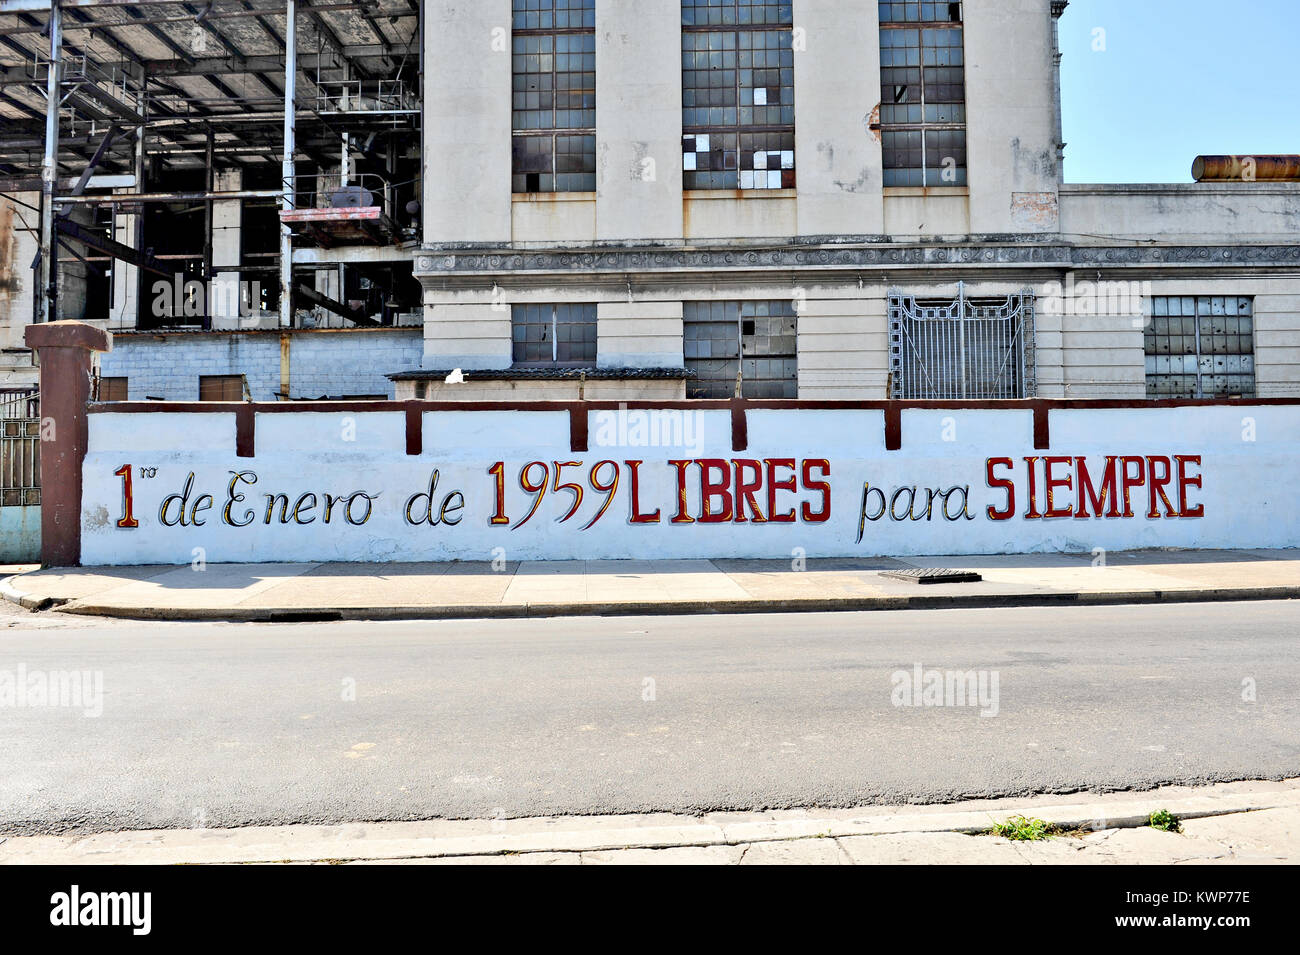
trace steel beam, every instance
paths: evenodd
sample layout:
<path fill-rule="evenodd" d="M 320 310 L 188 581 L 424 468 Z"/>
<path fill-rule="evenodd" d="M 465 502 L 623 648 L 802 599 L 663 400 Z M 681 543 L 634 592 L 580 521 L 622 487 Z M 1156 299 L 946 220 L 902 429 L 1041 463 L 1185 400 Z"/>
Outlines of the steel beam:
<path fill-rule="evenodd" d="M 54 199 L 58 177 L 59 121 L 60 92 L 63 68 L 62 57 L 62 13 L 58 2 L 51 5 L 49 23 L 50 45 L 49 67 L 47 81 L 47 103 L 45 149 L 42 165 L 42 186 L 41 229 L 37 299 L 37 322 L 57 321 L 57 267 L 58 253 Z"/>
<path fill-rule="evenodd" d="M 283 190 L 280 209 L 284 212 L 292 211 L 295 206 L 296 180 L 294 158 L 296 147 L 297 38 L 297 0 L 287 0 L 284 99 L 284 135 L 282 165 Z M 286 328 L 292 327 L 294 290 L 293 283 L 292 232 L 287 223 L 280 224 L 280 327 Z"/>

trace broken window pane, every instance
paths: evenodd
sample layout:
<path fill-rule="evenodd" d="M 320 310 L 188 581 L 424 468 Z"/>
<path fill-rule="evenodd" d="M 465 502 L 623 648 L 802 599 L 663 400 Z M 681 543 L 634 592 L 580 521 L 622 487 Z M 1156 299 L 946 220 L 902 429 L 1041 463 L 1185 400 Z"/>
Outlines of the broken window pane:
<path fill-rule="evenodd" d="M 512 306 L 512 352 L 514 365 L 552 365 L 574 367 L 595 367 L 597 354 L 597 317 L 595 304 L 517 304 Z"/>
<path fill-rule="evenodd" d="M 1156 398 L 1255 397 L 1253 348 L 1253 299 L 1235 296 L 1175 297 L 1156 296 L 1152 300 L 1152 313 L 1144 332 L 1147 397 Z"/>
<path fill-rule="evenodd" d="M 685 189 L 775 189 L 795 187 L 793 34 L 792 3 L 751 0 L 682 0 L 683 168 Z"/>
<path fill-rule="evenodd" d="M 880 121 L 884 154 L 884 186 L 967 185 L 965 119 L 964 54 L 961 3 L 918 0 L 883 0 L 879 4 L 880 21 L 881 83 Z"/>
<path fill-rule="evenodd" d="M 741 395 L 748 398 L 797 398 L 797 320 L 793 302 L 789 300 L 684 303 L 683 341 L 685 365 L 692 375 L 686 386 L 689 398 L 729 398 L 734 396 L 738 371 L 741 375 Z"/>
<path fill-rule="evenodd" d="M 513 165 L 512 190 L 517 193 L 595 191 L 595 59 L 594 0 L 514 0 L 513 69 Z"/>

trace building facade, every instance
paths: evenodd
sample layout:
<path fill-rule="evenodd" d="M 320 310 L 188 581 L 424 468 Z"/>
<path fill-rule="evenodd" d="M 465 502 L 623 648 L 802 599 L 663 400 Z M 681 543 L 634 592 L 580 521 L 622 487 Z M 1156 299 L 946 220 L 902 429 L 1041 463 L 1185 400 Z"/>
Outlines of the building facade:
<path fill-rule="evenodd" d="M 120 334 L 101 365 L 105 397 L 293 399 L 374 396 L 441 399 L 752 397 L 805 399 L 1300 396 L 1300 182 L 1264 178 L 1251 158 L 1204 182 L 1161 185 L 1076 185 L 1063 182 L 1058 23 L 1068 4 L 1059 0 L 478 0 L 473 4 L 427 0 L 375 30 L 408 32 L 422 54 L 414 123 L 381 129 L 390 149 L 377 161 L 367 131 L 392 101 L 374 97 L 365 116 L 354 98 L 333 123 L 358 123 L 339 157 L 298 154 L 297 176 L 336 177 L 343 191 L 359 188 L 358 164 L 386 162 L 385 232 L 322 236 L 310 222 L 292 236 L 292 309 L 265 296 L 188 323 L 179 304 L 160 319 L 134 266 L 113 267 L 104 317 L 91 305 L 80 315 Z M 208 275 L 243 280 L 279 266 L 259 244 L 261 196 L 209 201 Z M 0 301 L 12 346 L 28 319 L 30 235 L 21 251 L 10 251 Z M 408 84 L 411 72 L 346 34 L 342 17 L 328 25 L 371 77 L 384 68 Z M 231 196 L 258 184 L 256 169 L 207 167 L 214 195 Z M 228 32 L 246 54 L 241 70 L 274 55 Z M 143 216 L 139 206 L 111 206 L 113 222 Z M 411 200 L 403 206 L 386 195 L 404 177 Z M 315 192 L 307 205 L 335 206 L 337 190 Z M 331 101 L 316 54 L 316 94 Z M 293 209 L 295 223 L 330 211 Z"/>
<path fill-rule="evenodd" d="M 424 371 L 396 376 L 399 397 L 576 396 L 578 387 L 631 397 L 732 396 L 806 398 L 1280 396 L 1300 394 L 1299 183 L 1253 181 L 1131 186 L 1067 186 L 1063 180 L 1057 20 L 1066 5 L 1045 0 L 968 0 L 964 3 L 695 0 L 635 4 L 606 0 L 541 3 L 490 0 L 474 5 L 430 4 L 427 51 L 426 216 L 415 272 L 425 288 Z M 549 363 L 529 348 L 539 320 L 556 345 Z M 566 351 L 564 334 L 584 336 L 585 351 Z M 465 369 L 466 383 L 443 382 L 453 368 Z"/>

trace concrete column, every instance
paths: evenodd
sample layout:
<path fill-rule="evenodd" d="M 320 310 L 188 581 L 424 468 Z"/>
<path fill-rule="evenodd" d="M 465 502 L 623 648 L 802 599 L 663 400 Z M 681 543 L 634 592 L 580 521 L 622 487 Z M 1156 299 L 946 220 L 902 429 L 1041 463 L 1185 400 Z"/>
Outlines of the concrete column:
<path fill-rule="evenodd" d="M 511 241 L 512 95 L 512 5 L 510 0 L 476 0 L 475 4 L 438 1 L 425 4 L 427 62 L 437 65 L 427 73 L 424 92 L 423 223 L 425 243 L 459 242 L 505 244 Z"/>
<path fill-rule="evenodd" d="M 1055 68 L 1050 0 L 967 0 L 963 5 L 965 20 L 968 162 L 970 190 L 970 230 L 971 234 L 1036 233 L 1059 233 L 1057 142 L 1053 88 Z"/>
<path fill-rule="evenodd" d="M 213 202 L 213 264 L 219 269 L 224 266 L 240 264 L 242 255 L 242 200 L 223 200 Z M 222 270 L 216 272 L 210 295 L 213 302 L 213 329 L 232 329 L 240 327 L 240 306 L 247 303 L 256 308 L 257 303 L 248 303 L 242 284 L 242 274 L 236 270 Z M 240 191 L 242 187 L 243 175 L 240 169 L 217 170 L 214 179 L 214 190 L 220 192 Z"/>
<path fill-rule="evenodd" d="M 141 280 L 139 267 L 116 259 L 112 265 L 111 306 L 109 316 L 109 324 L 112 329 L 131 330 L 137 328 L 141 309 Z M 140 215 L 118 213 L 114 219 L 114 239 L 133 249 L 138 249 Z M 130 193 L 137 190 L 133 187 L 114 191 Z"/>
<path fill-rule="evenodd" d="M 880 99 L 879 23 L 876 0 L 794 0 L 794 52 L 796 112 L 796 175 L 798 199 L 797 225 L 799 235 L 876 235 L 885 232 L 882 193 L 882 156 L 879 131 L 871 131 Z"/>
<path fill-rule="evenodd" d="M 42 534 L 42 563 L 47 566 L 77 566 L 81 561 L 81 507 L 84 460 L 88 445 L 88 423 L 86 407 L 91 391 L 92 353 L 111 351 L 111 335 L 91 325 L 73 320 L 30 325 L 25 333 L 26 344 L 37 351 L 40 364 L 41 410 Z"/>
<path fill-rule="evenodd" d="M 683 238 L 682 177 L 682 112 L 681 17 L 679 4 L 649 4 L 626 0 L 601 0 L 596 9 L 597 126 L 597 237 L 602 240 Z"/>

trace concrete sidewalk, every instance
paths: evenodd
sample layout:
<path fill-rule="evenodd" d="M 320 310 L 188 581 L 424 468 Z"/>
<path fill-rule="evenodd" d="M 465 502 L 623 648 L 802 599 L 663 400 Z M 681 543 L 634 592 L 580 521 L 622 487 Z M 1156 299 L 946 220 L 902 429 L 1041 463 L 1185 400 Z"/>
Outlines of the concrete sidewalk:
<path fill-rule="evenodd" d="M 787 560 L 582 561 L 486 563 L 354 564 L 209 564 L 202 568 L 159 566 L 48 569 L 11 576 L 0 585 L 0 595 L 29 609 L 55 609 L 67 613 L 147 619 L 258 621 L 444 618 L 924 609 L 945 607 L 1024 606 L 1280 599 L 1300 597 L 1300 550 L 1150 551 L 1108 553 L 1103 556 L 1050 554 L 955 557 L 808 560 L 800 570 Z M 923 585 L 882 577 L 881 570 L 940 567 L 976 570 L 984 577 L 980 583 Z"/>
<path fill-rule="evenodd" d="M 680 816 L 671 814 L 413 822 L 231 829 L 163 830 L 76 835 L 0 838 L 0 864 L 236 864 L 240 863 L 475 864 L 1293 864 L 1300 862 L 1300 779 L 1277 782 L 1242 782 L 1203 787 L 1168 787 L 1147 792 L 1042 796 L 927 806 L 878 806 L 840 810 L 818 809 Z M 1041 841 L 1015 842 L 985 834 L 993 824 L 1020 815 L 1041 819 L 1071 833 Z M 1182 819 L 1182 833 L 1168 833 L 1147 826 L 1151 812 L 1165 808 Z"/>

